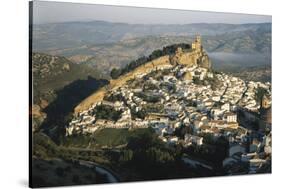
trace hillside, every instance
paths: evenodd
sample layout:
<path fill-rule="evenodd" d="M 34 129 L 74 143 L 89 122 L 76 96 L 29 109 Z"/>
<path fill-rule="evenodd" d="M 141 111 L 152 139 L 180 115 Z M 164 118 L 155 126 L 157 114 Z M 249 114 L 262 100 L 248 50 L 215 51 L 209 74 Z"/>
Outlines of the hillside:
<path fill-rule="evenodd" d="M 111 164 L 118 174 L 124 176 L 124 180 L 136 180 L 130 168 L 142 178 L 164 178 L 171 173 L 179 173 L 177 166 L 184 168 L 183 163 L 188 154 L 187 162 L 191 160 L 204 163 L 193 167 L 196 171 L 185 169 L 184 173 L 194 173 L 202 176 L 206 174 L 206 168 L 209 175 L 216 175 L 251 174 L 253 167 L 245 165 L 243 161 L 232 162 L 227 166 L 222 166 L 226 158 L 233 157 L 243 158 L 245 151 L 230 154 L 231 149 L 240 142 L 239 146 L 252 146 L 254 142 L 242 141 L 240 136 L 248 135 L 254 138 L 257 133 L 270 133 L 271 125 L 271 83 L 257 82 L 253 81 L 249 82 L 227 73 L 218 72 L 211 69 L 211 64 L 206 53 L 203 49 L 200 42 L 200 36 L 197 36 L 195 41 L 190 45 L 191 49 L 178 48 L 174 54 L 162 56 L 139 66 L 115 79 L 110 80 L 110 84 L 93 93 L 75 108 L 75 114 L 65 127 L 67 143 L 68 146 L 79 146 L 94 149 L 101 149 L 107 151 L 122 152 L 116 162 Z M 261 151 L 262 155 L 257 157 L 263 160 L 263 165 L 266 169 L 256 168 L 257 172 L 271 172 L 271 152 Z M 138 137 L 131 137 L 135 131 L 142 131 L 146 134 Z M 171 168 L 159 172 L 159 168 L 167 166 L 171 164 Z M 171 153 L 165 150 L 164 146 L 175 150 Z M 229 142 L 229 134 L 234 138 Z M 236 169 L 241 163 L 243 167 Z M 256 156 L 251 158 L 256 161 Z M 158 164 L 160 167 L 152 167 Z M 120 171 L 120 167 L 126 167 Z M 259 151 L 254 150 L 256 155 Z M 124 161 L 128 163 L 123 166 Z M 117 157 L 116 153 L 112 157 Z M 252 76 L 257 74 L 253 72 Z"/>
<path fill-rule="evenodd" d="M 159 69 L 166 66 L 168 67 L 171 65 L 169 60 L 169 56 L 168 55 L 159 58 L 155 60 L 148 62 L 145 64 L 138 67 L 132 71 L 123 75 L 116 79 L 112 79 L 110 80 L 110 84 L 105 86 L 101 88 L 97 91 L 92 94 L 75 107 L 75 111 L 73 112 L 77 113 L 84 110 L 85 109 L 89 108 L 92 104 L 96 103 L 102 100 L 107 92 L 110 90 L 112 90 L 121 86 L 131 79 L 132 79 L 144 73 L 147 73 L 154 69 Z"/>
<path fill-rule="evenodd" d="M 268 53 L 266 54 L 257 53 L 253 54 L 249 54 L 229 53 L 219 52 L 216 52 L 212 53 L 208 53 L 208 54 L 211 59 L 213 63 L 213 68 L 216 70 L 224 72 L 233 73 L 239 72 L 245 70 L 250 70 L 254 67 L 271 67 L 271 54 Z"/>
<path fill-rule="evenodd" d="M 32 69 L 34 92 L 34 102 L 39 103 L 43 99 L 48 101 L 52 101 L 52 97 L 55 91 L 56 90 L 61 88 L 65 86 L 78 79 L 87 79 L 88 75 L 97 78 L 97 79 L 102 78 L 102 75 L 96 70 L 86 65 L 78 65 L 73 63 L 64 57 L 58 56 L 53 56 L 45 54 L 39 53 L 32 53 Z"/>
<path fill-rule="evenodd" d="M 175 48 L 178 45 L 173 45 L 168 47 L 164 47 L 162 51 L 158 51 L 161 55 L 156 58 L 130 69 L 122 75 L 115 79 L 110 79 L 110 84 L 103 87 L 98 90 L 84 100 L 76 107 L 74 112 L 77 113 L 87 109 L 94 104 L 100 102 L 108 91 L 116 89 L 126 84 L 129 80 L 137 78 L 141 78 L 142 76 L 147 74 L 155 70 L 161 70 L 173 67 L 173 65 L 182 64 L 188 67 L 197 66 L 203 67 L 208 70 L 211 66 L 211 62 L 208 57 L 208 56 L 203 49 L 201 45 L 201 38 L 191 44 L 197 47 L 190 48 L 191 45 L 184 45 L 188 49 L 182 49 L 181 47 Z M 164 53 L 166 49 L 167 53 Z"/>
<path fill-rule="evenodd" d="M 76 63 L 85 63 L 93 66 L 102 71 L 102 73 L 108 75 L 112 67 L 118 68 L 123 67 L 132 61 L 142 56 L 148 55 L 155 50 L 171 44 L 180 43 L 189 43 L 193 40 L 193 36 L 197 33 L 201 34 L 203 38 L 202 43 L 207 52 L 223 52 L 239 54 L 270 54 L 271 50 L 271 24 L 267 23 L 261 24 L 244 24 L 240 25 L 224 24 L 197 24 L 175 25 L 140 25 L 126 24 L 92 21 L 94 22 L 76 22 L 53 24 L 36 25 L 34 33 L 36 40 L 34 46 L 36 51 L 43 52 L 50 54 L 64 56 Z M 242 62 L 245 67 L 247 62 Z"/>
<path fill-rule="evenodd" d="M 254 81 L 267 82 L 271 82 L 271 78 L 272 72 L 271 66 L 267 65 L 268 66 L 259 66 L 251 67 L 246 69 L 240 70 L 236 72 L 232 72 L 231 74 L 242 79 L 246 81 Z"/>
<path fill-rule="evenodd" d="M 82 98 L 83 98 L 91 92 L 96 89 L 101 85 L 107 81 L 99 79 L 103 77 L 98 71 L 86 65 L 78 65 L 73 63 L 64 57 L 47 55 L 48 54 L 36 53 L 32 53 L 32 65 L 33 87 L 33 103 L 32 112 L 34 120 L 34 127 L 38 127 L 44 120 L 49 114 L 54 115 L 61 116 L 65 114 L 74 105 Z"/>
<path fill-rule="evenodd" d="M 249 80 L 263 74 L 262 68 L 258 68 L 236 73 L 242 75 L 235 77 L 231 74 L 214 71 L 208 54 L 202 47 L 201 38 L 198 34 L 191 44 L 175 44 L 171 46 L 166 46 L 143 58 L 132 62 L 121 70 L 115 79 L 107 80 L 97 79 L 89 76 L 85 79 L 77 79 L 61 87 L 54 83 L 48 81 L 53 81 L 50 77 L 63 79 L 75 66 L 81 75 L 86 77 L 80 69 L 84 68 L 93 69 L 86 64 L 75 64 L 62 57 L 53 56 L 42 54 L 34 54 L 36 79 L 41 82 L 47 81 L 49 87 L 56 86 L 54 99 L 42 111 L 42 101 L 39 96 L 41 104 L 34 107 L 33 113 L 38 117 L 45 116 L 41 128 L 33 133 L 33 179 L 38 186 L 68 184 L 87 183 L 97 183 L 111 181 L 96 168 L 103 168 L 112 175 L 116 175 L 116 181 L 129 181 L 176 178 L 184 178 L 239 174 L 245 174 L 253 169 L 249 165 L 237 170 L 232 170 L 241 163 L 235 163 L 229 167 L 222 166 L 225 159 L 228 158 L 231 147 L 227 135 L 233 136 L 234 143 L 242 142 L 240 138 L 249 132 L 249 137 L 254 137 L 257 131 L 262 134 L 271 122 L 270 108 L 260 113 L 261 98 L 268 96 L 262 102 L 264 107 L 271 107 L 271 83 L 249 82 L 245 81 L 247 76 Z M 260 157 L 263 161 L 266 168 L 271 167 L 271 155 L 262 151 Z M 258 116 L 250 121 L 246 114 L 253 111 L 253 116 Z M 199 165 L 190 166 L 189 159 Z M 233 154 L 242 159 L 242 152 Z M 242 145 L 254 145 L 245 141 Z M 85 166 L 96 166 L 95 170 Z M 270 169 L 262 172 L 272 172 Z M 263 171 L 258 167 L 257 172 Z M 240 77 L 246 77 L 243 81 Z M 265 75 L 271 73 L 266 71 Z"/>

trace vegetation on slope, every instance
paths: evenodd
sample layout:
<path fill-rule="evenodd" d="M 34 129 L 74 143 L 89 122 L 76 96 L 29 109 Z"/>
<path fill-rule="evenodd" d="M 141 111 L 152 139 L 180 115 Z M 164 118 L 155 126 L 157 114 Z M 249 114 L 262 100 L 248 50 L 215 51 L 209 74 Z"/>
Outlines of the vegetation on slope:
<path fill-rule="evenodd" d="M 271 82 L 271 80 L 272 70 L 271 65 L 264 65 L 262 66 L 255 66 L 247 68 L 241 69 L 243 70 L 235 71 L 231 72 L 232 75 L 239 77 L 244 80 L 247 81 L 254 81 L 267 82 Z"/>
<path fill-rule="evenodd" d="M 99 88 L 108 83 L 108 80 L 100 79 L 103 76 L 96 70 L 86 65 L 78 65 L 71 62 L 63 57 L 54 56 L 38 53 L 32 53 L 32 65 L 33 87 L 33 107 L 36 107 L 37 112 L 45 112 L 38 115 L 35 118 L 34 111 L 32 111 L 33 121 L 33 130 L 42 129 L 57 142 L 58 142 L 60 136 L 64 135 L 64 126 L 71 118 L 72 112 L 75 106 L 81 102 L 86 97 Z"/>
<path fill-rule="evenodd" d="M 98 71 L 86 65 L 78 65 L 73 63 L 64 57 L 56 56 L 49 55 L 40 53 L 32 53 L 32 65 L 33 87 L 34 103 L 39 104 L 42 99 L 47 100 L 49 104 L 55 97 L 55 90 L 58 90 L 76 80 L 81 79 L 87 79 L 88 76 L 93 77 L 99 79 L 103 77 Z"/>
<path fill-rule="evenodd" d="M 163 49 L 154 50 L 149 56 L 143 56 L 139 58 L 136 60 L 132 61 L 123 68 L 117 69 L 118 68 L 114 68 L 112 69 L 110 74 L 113 79 L 115 79 L 119 77 L 119 76 L 129 72 L 134 69 L 148 62 L 158 58 L 162 56 L 174 54 L 177 48 L 180 47 L 184 50 L 189 50 L 191 45 L 183 43 L 178 43 L 180 44 L 175 44 L 163 47 Z"/>

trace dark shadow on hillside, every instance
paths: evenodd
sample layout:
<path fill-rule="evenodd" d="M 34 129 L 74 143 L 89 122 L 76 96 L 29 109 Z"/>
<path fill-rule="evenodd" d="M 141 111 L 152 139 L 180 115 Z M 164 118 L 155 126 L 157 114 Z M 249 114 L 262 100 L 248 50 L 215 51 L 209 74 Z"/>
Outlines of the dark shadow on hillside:
<path fill-rule="evenodd" d="M 74 108 L 83 100 L 90 95 L 95 91 L 101 87 L 109 83 L 107 80 L 101 79 L 96 79 L 92 77 L 88 76 L 87 80 L 77 80 L 67 85 L 63 88 L 55 92 L 57 96 L 54 101 L 47 106 L 44 110 L 45 113 L 47 113 L 47 119 L 43 122 L 42 126 L 43 132 L 50 136 L 55 142 L 59 142 L 59 138 L 65 133 L 64 128 L 67 123 L 71 118 Z"/>

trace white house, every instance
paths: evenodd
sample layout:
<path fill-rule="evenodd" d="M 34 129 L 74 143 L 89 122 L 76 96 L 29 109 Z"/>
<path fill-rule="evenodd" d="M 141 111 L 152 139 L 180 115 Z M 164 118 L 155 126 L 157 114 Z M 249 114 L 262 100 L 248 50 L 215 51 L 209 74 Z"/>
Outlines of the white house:
<path fill-rule="evenodd" d="M 189 134 L 185 134 L 184 139 L 184 140 L 186 143 L 190 143 L 198 145 L 202 145 L 203 143 L 203 137 L 200 137 Z"/>
<path fill-rule="evenodd" d="M 174 136 L 173 137 L 169 137 L 167 141 L 169 145 L 170 144 L 176 144 L 178 141 L 178 137 Z"/>
<path fill-rule="evenodd" d="M 226 111 L 230 111 L 230 104 L 228 103 L 226 103 L 222 105 L 221 108 L 222 110 Z"/>
<path fill-rule="evenodd" d="M 237 122 L 237 114 L 232 112 L 228 112 L 224 114 L 224 121 L 225 119 L 228 123 L 231 122 Z"/>

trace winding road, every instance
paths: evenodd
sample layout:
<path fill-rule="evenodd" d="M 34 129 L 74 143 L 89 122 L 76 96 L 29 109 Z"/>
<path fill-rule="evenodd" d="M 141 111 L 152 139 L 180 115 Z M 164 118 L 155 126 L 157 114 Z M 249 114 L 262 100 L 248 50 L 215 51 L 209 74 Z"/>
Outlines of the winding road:
<path fill-rule="evenodd" d="M 111 183 L 115 183 L 120 182 L 120 180 L 116 174 L 107 168 L 103 166 L 93 162 L 81 160 L 79 160 L 79 164 L 85 166 L 90 167 L 88 168 L 93 168 L 95 167 L 96 172 L 102 175 L 106 175 L 104 176 L 106 177 L 108 182 Z"/>

